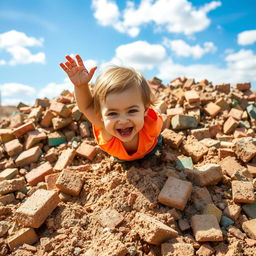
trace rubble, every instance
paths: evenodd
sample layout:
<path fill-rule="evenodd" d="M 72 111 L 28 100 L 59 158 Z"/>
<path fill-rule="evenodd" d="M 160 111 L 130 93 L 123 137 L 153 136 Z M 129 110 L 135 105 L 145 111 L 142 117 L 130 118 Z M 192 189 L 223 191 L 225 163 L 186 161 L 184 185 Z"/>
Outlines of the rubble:
<path fill-rule="evenodd" d="M 76 105 L 73 93 L 66 91 L 54 99 L 37 99 L 32 107 L 20 103 L 15 113 L 9 118 L 2 119 L 0 126 L 0 255 L 81 255 L 94 256 L 157 255 L 255 255 L 256 235 L 256 157 L 256 95 L 251 89 L 250 83 L 225 84 L 213 85 L 207 80 L 197 82 L 193 79 L 178 78 L 164 86 L 159 78 L 154 77 L 149 83 L 159 101 L 155 107 L 163 116 L 165 124 L 162 134 L 164 144 L 150 159 L 129 163 L 120 163 L 99 149 L 94 140 L 91 126 Z"/>

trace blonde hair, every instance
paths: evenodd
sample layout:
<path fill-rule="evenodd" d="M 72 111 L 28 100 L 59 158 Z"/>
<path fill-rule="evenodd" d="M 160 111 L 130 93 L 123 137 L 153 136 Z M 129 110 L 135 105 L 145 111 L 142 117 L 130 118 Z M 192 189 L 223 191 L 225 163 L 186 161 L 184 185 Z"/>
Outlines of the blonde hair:
<path fill-rule="evenodd" d="M 96 80 L 94 88 L 94 96 L 93 94 L 94 102 L 94 108 L 97 114 L 100 114 L 101 107 L 100 103 L 105 101 L 108 94 L 113 93 L 122 92 L 134 86 L 139 88 L 145 108 L 146 109 L 150 107 L 150 105 L 154 105 L 154 97 L 148 84 L 144 77 L 138 72 L 131 68 L 128 68 L 115 66 L 103 72 Z"/>

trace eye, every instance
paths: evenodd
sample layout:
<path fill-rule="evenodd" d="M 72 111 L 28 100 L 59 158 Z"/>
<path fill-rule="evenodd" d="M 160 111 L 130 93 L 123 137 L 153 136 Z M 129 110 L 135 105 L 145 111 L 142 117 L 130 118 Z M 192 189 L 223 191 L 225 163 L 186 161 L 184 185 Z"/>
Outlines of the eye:
<path fill-rule="evenodd" d="M 116 116 L 118 114 L 115 112 L 111 112 L 107 113 L 107 116 Z"/>
<path fill-rule="evenodd" d="M 127 112 L 129 113 L 135 113 L 139 111 L 136 109 L 132 109 Z"/>

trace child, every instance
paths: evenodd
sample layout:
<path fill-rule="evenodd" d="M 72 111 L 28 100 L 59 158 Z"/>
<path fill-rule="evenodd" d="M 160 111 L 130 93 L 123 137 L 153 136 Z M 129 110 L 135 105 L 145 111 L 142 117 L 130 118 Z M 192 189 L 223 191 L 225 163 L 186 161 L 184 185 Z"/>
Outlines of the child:
<path fill-rule="evenodd" d="M 153 103 L 153 95 L 145 79 L 136 70 L 120 67 L 114 67 L 104 72 L 96 79 L 93 96 L 88 85 L 97 67 L 93 67 L 88 73 L 80 56 L 76 55 L 77 62 L 69 56 L 66 56 L 67 61 L 64 63 L 60 63 L 61 68 L 66 72 L 74 86 L 76 100 L 80 110 L 92 124 L 95 138 L 100 148 L 109 154 L 120 160 L 131 161 L 144 158 L 146 156 L 150 156 L 154 153 L 161 142 L 160 135 L 163 123 L 162 118 L 150 107 Z"/>

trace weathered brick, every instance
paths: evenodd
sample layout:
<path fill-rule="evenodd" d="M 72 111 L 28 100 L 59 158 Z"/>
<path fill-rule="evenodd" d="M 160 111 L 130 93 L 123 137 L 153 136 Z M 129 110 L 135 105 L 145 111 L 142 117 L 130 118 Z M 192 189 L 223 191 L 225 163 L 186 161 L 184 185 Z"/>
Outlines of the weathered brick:
<path fill-rule="evenodd" d="M 86 158 L 90 160 L 91 161 L 93 160 L 96 155 L 97 151 L 96 147 L 89 144 L 85 141 L 81 143 L 77 149 L 76 152 L 78 155 Z"/>
<path fill-rule="evenodd" d="M 251 83 L 249 82 L 245 82 L 247 83 L 238 83 L 234 84 L 234 88 L 238 89 L 236 90 L 244 91 L 249 90 L 251 87 Z"/>
<path fill-rule="evenodd" d="M 56 118 L 55 116 L 52 120 L 53 128 L 56 130 L 60 129 L 67 126 L 72 123 L 73 119 L 72 121 L 72 118 L 66 118 L 58 116 Z"/>
<path fill-rule="evenodd" d="M 73 171 L 68 169 L 64 169 L 60 174 L 56 182 L 56 187 L 61 191 L 67 194 L 69 194 L 73 196 L 78 196 L 81 190 L 83 185 L 83 181 L 80 175 Z"/>
<path fill-rule="evenodd" d="M 161 246 L 161 254 L 162 256 L 183 255 L 190 256 L 194 256 L 194 249 L 192 245 L 188 243 L 182 242 L 184 243 L 162 243 Z"/>
<path fill-rule="evenodd" d="M 8 193 L 10 194 L 3 195 L 1 196 L 0 194 L 0 203 L 2 203 L 4 205 L 15 203 L 16 201 L 15 197 L 13 193 Z"/>
<path fill-rule="evenodd" d="M 253 239 L 256 239 L 256 219 L 252 219 L 244 222 L 243 221 L 242 228 L 249 237 Z"/>
<path fill-rule="evenodd" d="M 0 182 L 0 195 L 2 195 L 17 191 L 22 190 L 25 186 L 26 185 L 25 181 L 23 177 L 20 177 L 22 178 L 18 178 L 9 180 L 4 180 Z"/>
<path fill-rule="evenodd" d="M 248 165 L 247 163 L 247 168 L 249 172 L 249 174 L 250 172 L 253 177 L 256 177 L 256 163 L 249 163 Z"/>
<path fill-rule="evenodd" d="M 196 118 L 194 116 L 182 115 L 175 115 L 171 120 L 171 124 L 173 129 L 175 130 L 179 130 L 191 128 L 196 128 L 198 124 Z"/>
<path fill-rule="evenodd" d="M 65 118 L 70 116 L 72 112 L 71 109 L 67 108 L 68 107 L 64 104 L 59 102 L 53 101 L 50 106 L 49 110 L 50 110 L 56 113 L 62 117 L 66 117 Z"/>
<path fill-rule="evenodd" d="M 252 182 L 234 181 L 236 180 L 232 181 L 232 193 L 233 201 L 236 203 L 252 203 L 255 201 L 253 184 Z"/>
<path fill-rule="evenodd" d="M 82 115 L 82 111 L 81 113 L 78 106 L 76 106 L 72 108 L 72 119 L 76 121 L 79 121 L 83 114 Z"/>
<path fill-rule="evenodd" d="M 234 132 L 234 136 L 235 140 L 237 138 L 247 137 L 247 129 L 244 127 L 240 128 L 236 128 Z"/>
<path fill-rule="evenodd" d="M 183 136 L 169 129 L 163 129 L 165 130 L 161 133 L 163 137 L 164 141 L 164 143 L 175 149 L 179 148 L 179 147 L 181 144 L 184 138 Z"/>
<path fill-rule="evenodd" d="M 152 217 L 147 215 L 146 214 L 137 212 L 133 221 L 133 225 L 134 229 L 139 234 L 140 238 L 150 244 L 158 245 L 166 241 L 167 240 L 178 236 L 178 232 L 175 230 L 166 225 Z"/>
<path fill-rule="evenodd" d="M 44 114 L 42 118 L 41 123 L 40 123 L 42 127 L 47 127 L 45 128 L 52 126 L 52 120 L 55 116 L 52 111 L 48 109 Z"/>
<path fill-rule="evenodd" d="M 210 134 L 209 128 L 201 128 L 197 129 L 193 129 L 190 131 L 191 135 L 193 135 L 197 140 L 201 140 L 206 138 L 210 138 L 211 137 Z"/>
<path fill-rule="evenodd" d="M 202 215 L 196 215 L 192 216 L 191 223 L 192 221 L 192 227 L 193 231 L 196 241 L 200 242 L 213 241 L 223 241 L 223 236 L 217 220 L 215 216 L 211 214 L 204 214 Z"/>
<path fill-rule="evenodd" d="M 215 117 L 221 110 L 221 108 L 216 104 L 212 102 L 208 103 L 204 108 L 205 112 L 209 115 L 213 117 Z"/>
<path fill-rule="evenodd" d="M 241 206 L 237 204 L 233 203 L 230 204 L 229 203 L 225 209 L 224 208 L 223 214 L 228 217 L 234 220 L 237 220 L 240 214 L 241 210 Z"/>
<path fill-rule="evenodd" d="M 223 176 L 222 173 L 221 166 L 217 164 L 207 164 L 202 166 L 191 169 L 185 169 L 185 172 L 190 180 L 191 180 L 197 185 L 201 186 L 214 185 L 221 181 Z"/>
<path fill-rule="evenodd" d="M 192 159 L 194 163 L 196 163 L 202 159 L 204 155 L 206 155 L 208 151 L 208 148 L 198 141 L 196 140 L 194 140 L 190 142 L 186 142 L 186 143 L 183 147 L 186 154 L 187 155 L 191 156 Z"/>
<path fill-rule="evenodd" d="M 45 175 L 45 179 L 46 185 L 48 190 L 58 190 L 58 188 L 56 186 L 56 182 L 59 176 L 59 173 L 52 173 L 54 174 L 50 174 L 46 176 Z"/>
<path fill-rule="evenodd" d="M 63 150 L 56 163 L 54 167 L 54 170 L 60 171 L 67 167 L 73 160 L 75 156 L 76 152 L 76 150 L 72 148 L 67 148 L 69 149 Z"/>
<path fill-rule="evenodd" d="M 229 111 L 230 110 L 230 106 L 228 102 L 222 97 L 220 98 L 218 98 L 215 103 L 217 105 L 221 108 L 221 111 L 225 111 L 225 110 Z"/>
<path fill-rule="evenodd" d="M 40 182 L 44 181 L 44 177 L 49 174 L 53 173 L 53 169 L 50 163 L 48 162 L 44 162 L 46 163 L 42 164 L 36 168 L 33 169 L 24 176 L 29 184 L 29 185 L 33 186 Z"/>
<path fill-rule="evenodd" d="M 39 228 L 43 223 L 46 219 L 57 206 L 60 200 L 57 191 L 49 190 L 39 189 L 33 193 L 16 211 L 15 216 L 18 223 L 26 227 L 28 227 Z"/>
<path fill-rule="evenodd" d="M 28 132 L 28 137 L 27 137 L 25 145 L 25 149 L 28 149 L 32 147 L 37 143 L 47 138 L 47 136 L 45 132 L 40 132 L 39 130 L 36 130 Z"/>
<path fill-rule="evenodd" d="M 18 127 L 13 130 L 13 134 L 18 138 L 19 138 L 25 134 L 29 131 L 35 130 L 35 124 L 32 122 L 28 122 Z"/>
<path fill-rule="evenodd" d="M 237 127 L 239 123 L 239 122 L 232 117 L 229 117 L 225 122 L 223 126 L 223 132 L 226 134 L 230 134 L 234 132 Z"/>
<path fill-rule="evenodd" d="M 222 213 L 222 212 L 219 208 L 214 205 L 216 204 L 209 204 L 204 208 L 203 213 L 204 214 L 213 214 L 216 218 L 218 222 L 219 223 L 221 219 Z"/>
<path fill-rule="evenodd" d="M 32 163 L 37 162 L 40 157 L 42 153 L 42 151 L 39 146 L 35 146 L 35 147 L 29 149 L 21 153 L 18 157 L 15 162 L 17 166 L 21 167 L 24 166 L 28 165 Z"/>
<path fill-rule="evenodd" d="M 228 82 L 227 84 L 223 83 L 224 84 L 220 84 L 215 86 L 216 90 L 222 92 L 226 94 L 229 94 L 230 90 L 230 85 Z"/>
<path fill-rule="evenodd" d="M 208 204 L 212 204 L 213 202 L 210 194 L 206 187 L 193 187 L 192 194 L 191 199 L 192 197 L 192 201 L 193 201 L 196 208 L 198 210 L 202 211 Z"/>
<path fill-rule="evenodd" d="M 100 223 L 103 227 L 108 227 L 112 229 L 119 225 L 124 219 L 124 217 L 119 212 L 114 209 L 108 209 L 106 210 L 105 210 L 98 215 L 98 219 Z"/>
<path fill-rule="evenodd" d="M 178 179 L 174 177 L 170 176 L 167 180 L 164 186 L 158 196 L 158 199 L 162 204 L 182 210 L 184 209 L 191 194 L 192 190 L 192 184 L 189 182 Z"/>
<path fill-rule="evenodd" d="M 256 156 L 256 145 L 253 143 L 252 138 L 248 137 L 246 138 L 242 138 L 236 141 L 235 146 L 235 152 L 238 158 L 244 162 L 245 163 L 249 162 L 252 159 Z"/>
<path fill-rule="evenodd" d="M 199 141 L 201 142 L 201 143 L 209 148 L 215 147 L 213 148 L 219 148 L 220 146 L 220 141 L 209 138 L 205 138 Z"/>
<path fill-rule="evenodd" d="M 56 148 L 52 147 L 53 148 L 50 148 L 47 152 L 44 157 L 45 159 L 46 160 L 51 163 L 52 163 L 56 162 L 58 158 L 58 154 Z"/>
<path fill-rule="evenodd" d="M 245 168 L 243 166 L 238 163 L 235 157 L 234 157 L 229 156 L 225 158 L 219 163 L 222 169 L 223 173 L 228 175 L 229 177 L 233 178 L 235 175 L 237 171 L 241 171 Z"/>
<path fill-rule="evenodd" d="M 64 134 L 58 131 L 55 132 L 51 133 L 48 136 L 48 142 L 49 146 L 58 146 L 66 142 L 67 140 L 65 136 L 63 135 Z"/>
<path fill-rule="evenodd" d="M 240 121 L 242 117 L 243 113 L 243 111 L 235 108 L 232 108 L 228 114 L 229 117 L 232 117 L 237 120 Z"/>
<path fill-rule="evenodd" d="M 7 239 L 8 246 L 9 246 L 12 251 L 17 247 L 24 244 L 28 244 L 30 245 L 36 243 L 38 239 L 38 237 L 34 229 L 30 228 L 22 228 L 13 235 Z"/>
<path fill-rule="evenodd" d="M 5 143 L 4 147 L 6 151 L 9 156 L 14 156 L 21 153 L 23 149 L 23 145 L 20 143 L 18 139 L 15 139 L 10 141 L 6 143 Z"/>
<path fill-rule="evenodd" d="M 181 107 L 176 107 L 178 108 L 173 108 L 167 109 L 167 115 L 170 119 L 176 115 L 183 115 L 184 113 L 184 109 Z"/>
<path fill-rule="evenodd" d="M 200 98 L 198 93 L 194 90 L 188 90 L 190 91 L 186 91 L 185 90 L 184 95 L 186 99 L 189 103 L 200 102 Z"/>
<path fill-rule="evenodd" d="M 5 143 L 11 141 L 11 140 L 15 139 L 15 137 L 12 131 L 12 129 L 0 129 L 0 141 L 1 143 Z"/>
<path fill-rule="evenodd" d="M 0 172 L 0 181 L 4 180 L 8 180 L 14 178 L 18 173 L 18 169 L 16 168 L 6 168 L 6 169 Z"/>

